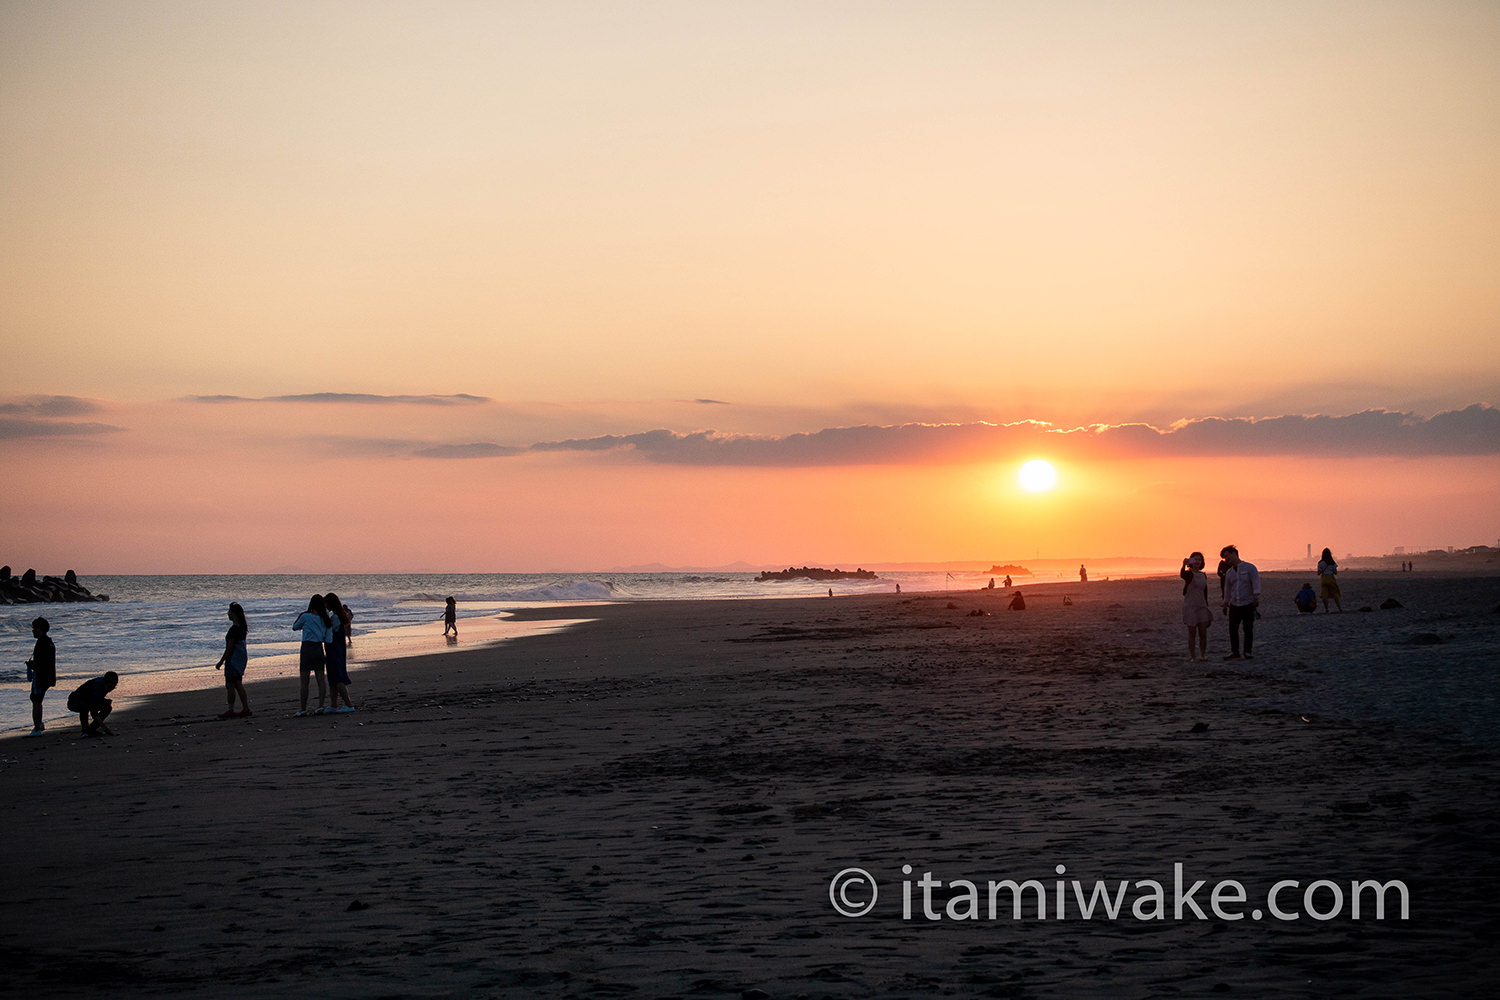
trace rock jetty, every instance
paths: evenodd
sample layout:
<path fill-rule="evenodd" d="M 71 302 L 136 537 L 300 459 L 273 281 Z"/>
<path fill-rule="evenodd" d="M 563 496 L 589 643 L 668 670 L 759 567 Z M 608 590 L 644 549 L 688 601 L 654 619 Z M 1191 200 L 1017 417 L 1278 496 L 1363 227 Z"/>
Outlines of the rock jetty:
<path fill-rule="evenodd" d="M 34 569 L 28 569 L 19 577 L 12 576 L 10 566 L 0 567 L 0 603 L 13 604 L 108 601 L 109 597 L 104 594 L 95 594 L 79 583 L 74 570 L 67 570 L 63 577 L 45 576 L 39 578 Z"/>
<path fill-rule="evenodd" d="M 850 579 L 871 580 L 879 579 L 875 573 L 861 568 L 852 571 L 832 570 L 806 566 L 799 568 L 790 567 L 781 571 L 764 571 L 756 578 L 757 582 L 776 580 L 806 579 L 821 581 L 829 581 Z"/>

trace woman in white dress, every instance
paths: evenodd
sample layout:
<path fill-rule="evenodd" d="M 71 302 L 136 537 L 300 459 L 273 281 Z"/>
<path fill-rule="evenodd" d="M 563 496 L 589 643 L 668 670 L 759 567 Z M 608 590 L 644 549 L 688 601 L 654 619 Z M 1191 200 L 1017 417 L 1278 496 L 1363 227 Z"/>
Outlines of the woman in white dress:
<path fill-rule="evenodd" d="M 1208 629 L 1213 620 L 1213 615 L 1208 602 L 1208 580 L 1204 571 L 1205 559 L 1202 553 L 1196 551 L 1184 560 L 1180 575 L 1184 581 L 1183 594 L 1183 619 L 1187 629 L 1187 640 L 1190 660 L 1207 660 L 1206 646 Z"/>

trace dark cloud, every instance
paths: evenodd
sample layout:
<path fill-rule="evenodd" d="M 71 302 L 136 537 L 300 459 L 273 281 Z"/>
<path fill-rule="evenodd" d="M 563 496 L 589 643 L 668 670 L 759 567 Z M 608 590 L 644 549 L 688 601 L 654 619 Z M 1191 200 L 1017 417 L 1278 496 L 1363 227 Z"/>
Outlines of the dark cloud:
<path fill-rule="evenodd" d="M 76 416 L 100 411 L 101 407 L 91 400 L 79 397 L 60 395 L 30 396 L 19 402 L 0 404 L 0 414 L 17 414 L 33 417 L 51 418 Z"/>
<path fill-rule="evenodd" d="M 96 422 L 81 422 L 46 420 L 23 418 L 0 417 L 0 439 L 15 439 L 24 438 L 88 436 L 120 432 L 123 428 Z"/>
<path fill-rule="evenodd" d="M 469 443 L 432 446 L 418 449 L 411 453 L 418 457 L 441 459 L 465 459 L 506 457 L 521 453 L 525 449 L 488 443 Z"/>
<path fill-rule="evenodd" d="M 187 401 L 203 403 L 262 402 L 370 404 L 447 406 L 480 404 L 490 402 L 490 398 L 466 393 L 442 395 L 435 394 L 421 395 L 385 395 L 357 393 L 320 392 L 262 397 L 249 397 L 233 395 L 198 395 L 185 397 Z"/>
<path fill-rule="evenodd" d="M 1315 456 L 1419 456 L 1500 454 L 1500 411 L 1483 403 L 1425 419 L 1408 413 L 1373 410 L 1342 416 L 1292 415 L 1261 419 L 1201 418 L 1160 429 L 1147 424 L 1097 425 L 1067 429 L 1034 420 L 1016 423 L 914 424 L 836 428 L 777 437 L 722 434 L 712 431 L 681 433 L 662 429 L 631 435 L 613 435 L 535 444 L 531 450 L 593 452 L 629 449 L 656 463 L 735 466 L 827 466 L 873 464 L 918 464 L 976 460 L 1032 448 L 1059 457 L 1296 455 Z"/>
<path fill-rule="evenodd" d="M 707 398 L 699 398 L 689 401 L 695 404 L 706 405 L 724 406 L 733 405 L 725 401 Z"/>

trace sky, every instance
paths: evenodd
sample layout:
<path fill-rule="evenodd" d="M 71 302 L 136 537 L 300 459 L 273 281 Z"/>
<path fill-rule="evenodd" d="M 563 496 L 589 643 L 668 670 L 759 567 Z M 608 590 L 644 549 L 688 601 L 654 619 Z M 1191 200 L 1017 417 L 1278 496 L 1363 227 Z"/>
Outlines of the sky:
<path fill-rule="evenodd" d="M 1489 3 L 746 3 L 0 2 L 0 465 L 6 478 L 0 561 L 44 572 L 577 572 L 627 566 L 859 564 L 1185 554 L 1236 541 L 1247 558 L 1288 559 L 1328 544 L 1339 555 L 1500 541 L 1500 5 Z M 1033 457 L 1057 467 L 1056 488 L 1029 494 L 1015 475 Z"/>

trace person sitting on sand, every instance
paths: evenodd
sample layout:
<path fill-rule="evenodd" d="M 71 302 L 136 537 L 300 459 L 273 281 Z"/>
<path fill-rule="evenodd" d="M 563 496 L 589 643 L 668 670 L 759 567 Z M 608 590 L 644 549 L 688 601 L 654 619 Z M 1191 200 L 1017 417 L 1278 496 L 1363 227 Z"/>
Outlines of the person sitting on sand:
<path fill-rule="evenodd" d="M 1321 595 L 1325 613 L 1329 611 L 1328 602 L 1332 601 L 1340 613 L 1342 612 L 1340 588 L 1336 576 L 1338 568 L 1329 548 L 1324 548 L 1322 552 L 1320 561 L 1317 567 L 1317 571 L 1320 579 Z"/>
<path fill-rule="evenodd" d="M 1026 606 L 1022 591 L 1016 590 L 1008 606 L 1009 610 L 1016 611 L 1022 611 L 1026 610 Z"/>
<path fill-rule="evenodd" d="M 1180 575 L 1183 580 L 1183 619 L 1187 629 L 1187 641 L 1190 660 L 1207 660 L 1206 646 L 1208 629 L 1214 617 L 1208 602 L 1208 582 L 1204 570 L 1206 562 L 1202 552 L 1194 551 L 1183 562 Z"/>
<path fill-rule="evenodd" d="M 1318 595 L 1313 589 L 1310 583 L 1304 583 L 1303 587 L 1297 593 L 1294 598 L 1295 605 L 1300 613 L 1312 613 L 1316 611 L 1318 600 Z"/>
<path fill-rule="evenodd" d="M 1009 589 L 1013 586 L 1013 582 L 1011 576 L 1006 575 L 1003 582 L 1004 589 Z"/>
<path fill-rule="evenodd" d="M 32 658 L 27 660 L 27 678 L 32 684 L 30 696 L 34 726 L 30 736 L 40 735 L 45 729 L 42 706 L 46 691 L 56 685 L 55 645 L 49 636 L 50 624 L 46 618 L 38 617 L 32 622 L 32 633 L 36 640 Z"/>
<path fill-rule="evenodd" d="M 458 633 L 456 622 L 456 602 L 454 597 L 450 596 L 446 600 L 446 604 L 443 618 L 444 624 L 444 630 L 443 635 L 446 637 L 450 632 L 456 640 Z"/>
<path fill-rule="evenodd" d="M 233 601 L 228 608 L 228 617 L 232 623 L 225 635 L 225 649 L 214 668 L 224 670 L 227 702 L 227 710 L 219 715 L 218 719 L 226 719 L 252 716 L 243 680 L 248 661 L 248 650 L 247 646 L 248 624 L 242 605 Z M 236 693 L 243 707 L 241 711 L 235 712 Z"/>
<path fill-rule="evenodd" d="M 118 686 L 118 675 L 112 670 L 100 676 L 86 681 L 72 692 L 67 701 L 68 710 L 79 714 L 84 736 L 114 735 L 105 723 L 105 719 L 112 713 L 112 702 L 107 695 Z"/>

